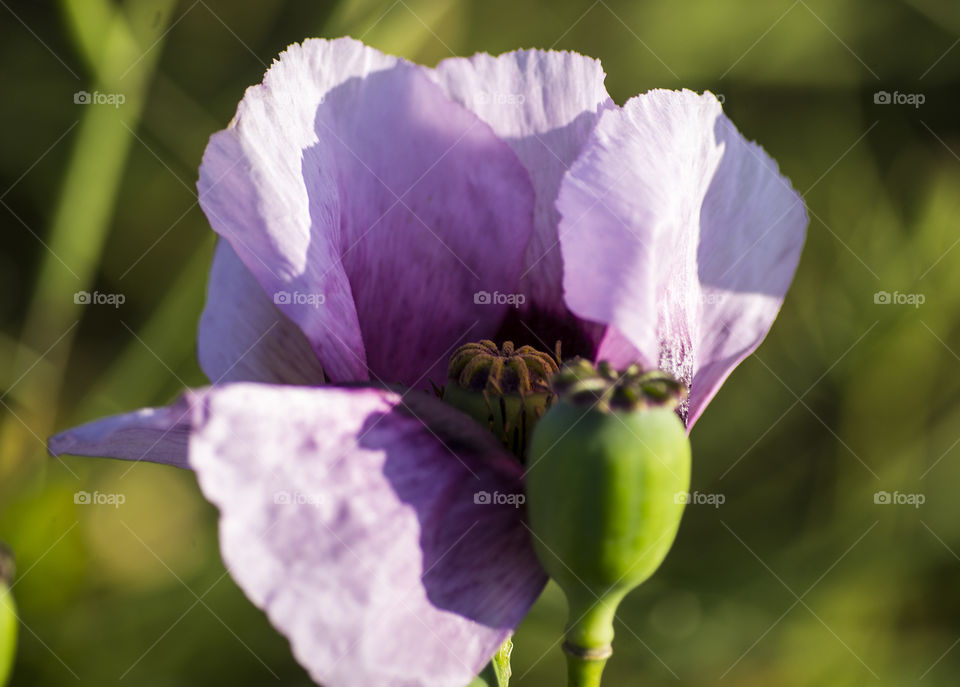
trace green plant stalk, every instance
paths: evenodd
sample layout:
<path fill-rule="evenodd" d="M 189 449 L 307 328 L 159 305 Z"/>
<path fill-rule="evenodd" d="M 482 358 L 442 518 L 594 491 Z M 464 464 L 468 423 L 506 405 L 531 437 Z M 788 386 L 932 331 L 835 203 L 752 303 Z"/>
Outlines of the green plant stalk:
<path fill-rule="evenodd" d="M 568 679 L 567 683 L 568 687 L 600 687 L 602 672 L 606 664 L 607 659 L 582 659 L 573 657 L 568 654 L 567 657 L 568 675 Z"/>
<path fill-rule="evenodd" d="M 600 601 L 591 594 L 572 595 L 568 600 L 570 621 L 567 628 L 563 647 L 567 662 L 568 674 L 568 687 L 600 687 L 601 674 L 612 651 L 611 646 L 614 634 L 613 626 L 617 607 L 624 595 L 619 593 L 612 596 L 602 596 Z"/>
<path fill-rule="evenodd" d="M 12 671 L 16 651 L 18 627 L 16 608 L 11 591 L 5 582 L 0 581 L 0 686 L 5 685 Z"/>
<path fill-rule="evenodd" d="M 12 672 L 16 650 L 19 619 L 17 613 L 10 586 L 14 575 L 14 562 L 12 553 L 0 541 L 0 687 L 6 684 Z"/>
<path fill-rule="evenodd" d="M 54 421 L 53 414 L 76 328 L 71 328 L 80 317 L 72 295 L 91 286 L 112 216 L 112 210 L 132 143 L 130 130 L 136 129 L 157 58 L 161 52 L 166 21 L 156 27 L 157 35 L 136 36 L 123 10 L 116 10 L 107 0 L 61 0 L 62 11 L 79 50 L 93 74 L 92 84 L 77 83 L 77 89 L 123 94 L 126 102 L 119 108 L 106 105 L 88 105 L 77 111 L 81 120 L 52 221 L 21 339 L 23 346 L 13 368 L 28 369 L 35 361 L 24 356 L 29 349 L 45 351 L 59 338 L 59 342 L 47 354 L 44 368 L 29 375 L 9 393 L 29 415 L 30 436 L 25 433 L 23 421 L 10 415 L 0 429 L 0 446 L 6 454 L 25 455 L 25 445 L 49 434 Z M 161 13 L 168 21 L 176 0 L 153 0 L 136 5 L 135 12 Z"/>

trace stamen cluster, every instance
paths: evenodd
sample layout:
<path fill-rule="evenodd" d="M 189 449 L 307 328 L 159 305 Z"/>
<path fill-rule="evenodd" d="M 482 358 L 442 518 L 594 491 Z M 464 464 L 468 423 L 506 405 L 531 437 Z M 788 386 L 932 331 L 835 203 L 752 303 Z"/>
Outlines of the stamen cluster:
<path fill-rule="evenodd" d="M 443 400 L 487 425 L 508 450 L 524 462 L 528 437 L 534 425 L 549 407 L 554 397 L 549 382 L 559 369 L 559 347 L 555 358 L 526 344 L 518 348 L 509 340 L 499 347 L 491 339 L 463 345 L 452 356 L 448 369 L 449 384 L 443 389 Z"/>
<path fill-rule="evenodd" d="M 491 339 L 463 345 L 452 356 L 448 370 L 448 377 L 463 388 L 478 391 L 484 391 L 498 395 L 517 394 L 523 397 L 531 394 L 550 391 L 550 379 L 558 370 L 557 361 L 550 355 L 527 345 L 515 349 L 513 342 L 505 341 L 500 349 Z"/>

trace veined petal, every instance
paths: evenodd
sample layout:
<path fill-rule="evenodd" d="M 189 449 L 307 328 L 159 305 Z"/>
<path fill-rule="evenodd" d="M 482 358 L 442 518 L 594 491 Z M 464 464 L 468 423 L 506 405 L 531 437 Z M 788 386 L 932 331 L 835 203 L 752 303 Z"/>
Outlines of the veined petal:
<path fill-rule="evenodd" d="M 546 582 L 523 525 L 522 469 L 489 432 L 464 415 L 421 392 L 399 393 L 371 388 L 299 387 L 238 383 L 190 392 L 176 405 L 108 418 L 62 433 L 50 440 L 50 452 L 150 460 L 187 467 L 186 451 L 205 496 L 220 509 L 221 551 L 229 571 L 248 596 L 290 640 L 296 657 L 316 681 L 328 686 L 464 687 L 524 617 Z"/>
<path fill-rule="evenodd" d="M 305 332 L 328 377 L 335 382 L 374 378 L 420 386 L 444 382 L 448 354 L 463 340 L 492 335 L 508 307 L 474 298 L 479 291 L 514 292 L 532 229 L 534 196 L 529 177 L 514 153 L 485 123 L 449 98 L 429 78 L 426 69 L 380 53 L 348 38 L 333 41 L 313 40 L 290 47 L 270 69 L 261 85 L 248 89 L 229 128 L 213 136 L 204 157 L 199 184 L 201 203 L 214 229 L 227 239 L 268 295 L 283 292 L 290 298 L 278 307 Z"/>
<path fill-rule="evenodd" d="M 450 58 L 439 63 L 433 76 L 452 97 L 472 110 L 512 147 L 529 173 L 536 193 L 535 229 L 524 258 L 524 274 L 519 287 L 527 299 L 527 308 L 539 309 L 555 317 L 569 317 L 562 295 L 562 261 L 557 231 L 559 216 L 555 204 L 563 175 L 579 155 L 601 112 L 615 106 L 604 86 L 605 74 L 598 60 L 570 52 L 523 50 L 495 56 L 480 53 L 469 58 Z"/>
<path fill-rule="evenodd" d="M 102 418 L 59 433 L 48 440 L 48 450 L 53 457 L 65 454 L 85 456 L 108 457 L 136 461 L 145 461 L 165 464 L 188 469 L 187 453 L 190 430 L 190 408 L 186 402 L 181 401 L 168 407 L 143 409 L 133 412 Z"/>
<path fill-rule="evenodd" d="M 228 242 L 221 239 L 217 245 L 210 273 L 205 307 L 198 327 L 198 358 L 201 367 L 212 383 L 244 381 L 306 385 L 318 385 L 324 382 L 323 370 L 304 333 L 278 309 L 236 254 Z"/>
<path fill-rule="evenodd" d="M 615 327 L 619 333 L 608 334 L 598 355 L 619 361 L 633 345 L 644 364 L 662 367 L 691 386 L 686 426 L 691 427 L 731 370 L 760 344 L 777 315 L 798 263 L 808 221 L 802 200 L 761 147 L 745 140 L 723 113 L 713 95 L 688 92 L 654 91 L 629 100 L 622 110 L 604 113 L 582 155 L 564 180 L 558 202 L 565 271 L 565 298 L 573 313 Z"/>
<path fill-rule="evenodd" d="M 291 641 L 297 659 L 319 683 L 333 687 L 358 685 L 462 687 L 472 679 L 529 609 L 545 582 L 517 508 L 475 497 L 479 493 L 513 495 L 522 493 L 520 468 L 487 431 L 466 417 L 418 391 L 406 396 L 374 389 L 298 388 L 240 384 L 217 388 L 193 397 L 194 430 L 190 444 L 190 459 L 205 494 L 220 509 L 221 550 L 232 575 L 251 599 Z"/>

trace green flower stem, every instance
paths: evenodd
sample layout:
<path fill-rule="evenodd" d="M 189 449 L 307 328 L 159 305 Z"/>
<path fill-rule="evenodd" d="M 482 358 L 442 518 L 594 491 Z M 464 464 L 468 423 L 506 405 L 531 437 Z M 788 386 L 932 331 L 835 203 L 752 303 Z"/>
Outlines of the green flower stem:
<path fill-rule="evenodd" d="M 6 684 L 12 671 L 16 651 L 18 627 L 18 619 L 16 608 L 10 588 L 14 572 L 14 564 L 12 555 L 2 542 L 0 542 L 0 687 Z"/>
<path fill-rule="evenodd" d="M 570 608 L 569 615 L 571 622 L 566 631 L 563 648 L 567 658 L 568 674 L 568 687 L 599 687 L 601 683 L 601 674 L 612 651 L 611 645 L 614 634 L 613 626 L 616 609 L 625 594 L 606 595 L 600 601 L 591 595 L 592 601 L 576 597 L 568 599 Z"/>
<path fill-rule="evenodd" d="M 9 588 L 5 582 L 0 581 L 0 685 L 5 685 L 9 676 L 12 671 L 16 650 L 18 623 L 15 604 Z"/>
<path fill-rule="evenodd" d="M 606 663 L 606 659 L 580 659 L 567 654 L 568 678 L 568 687 L 599 687 L 601 684 L 601 675 Z"/>

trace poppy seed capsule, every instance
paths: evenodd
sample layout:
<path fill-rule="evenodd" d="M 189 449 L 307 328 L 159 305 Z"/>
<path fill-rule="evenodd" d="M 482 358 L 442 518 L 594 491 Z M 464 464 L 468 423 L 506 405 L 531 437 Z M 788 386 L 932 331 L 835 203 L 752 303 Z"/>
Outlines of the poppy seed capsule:
<path fill-rule="evenodd" d="M 566 363 L 552 380 L 557 399 L 533 431 L 526 478 L 528 514 L 536 551 L 542 565 L 567 596 L 569 615 L 564 647 L 567 654 L 570 687 L 599 686 L 600 673 L 611 652 L 615 609 L 626 594 L 651 576 L 664 559 L 677 533 L 685 500 L 676 496 L 689 490 L 690 448 L 685 428 L 674 410 L 686 397 L 686 388 L 664 372 L 644 372 L 636 365 L 619 374 L 604 362 L 595 367 L 583 359 Z"/>
<path fill-rule="evenodd" d="M 5 685 L 13 666 L 17 638 L 18 620 L 10 587 L 12 582 L 14 567 L 13 556 L 4 545 L 0 542 L 0 686 Z"/>

